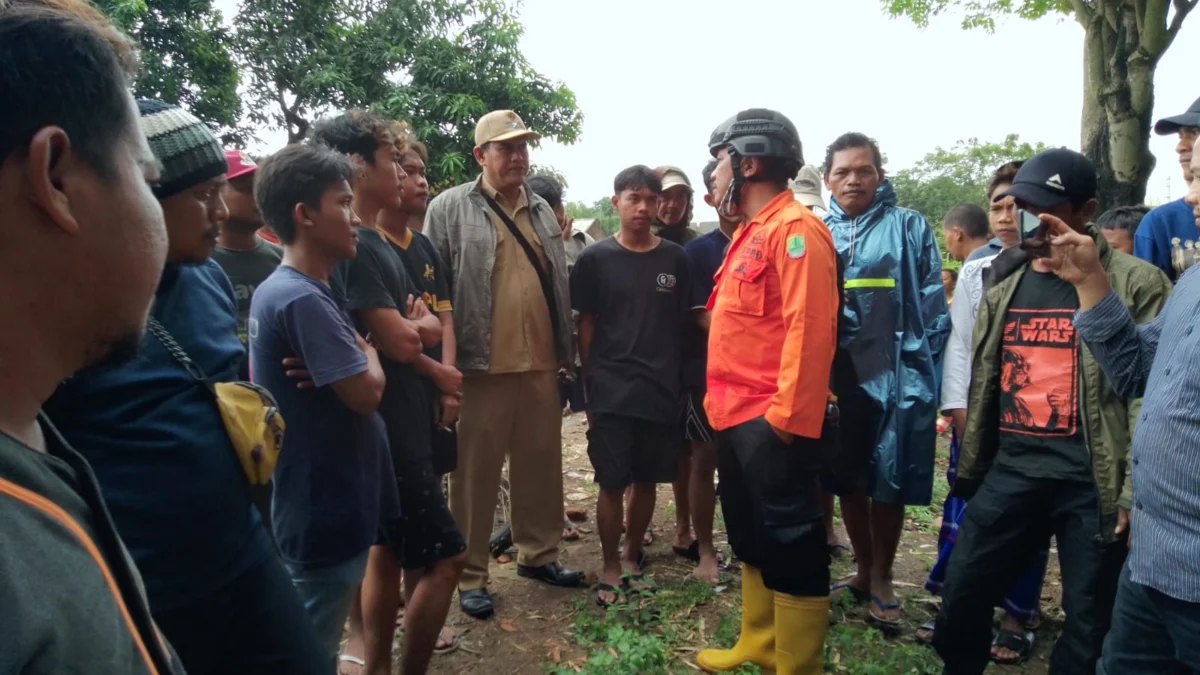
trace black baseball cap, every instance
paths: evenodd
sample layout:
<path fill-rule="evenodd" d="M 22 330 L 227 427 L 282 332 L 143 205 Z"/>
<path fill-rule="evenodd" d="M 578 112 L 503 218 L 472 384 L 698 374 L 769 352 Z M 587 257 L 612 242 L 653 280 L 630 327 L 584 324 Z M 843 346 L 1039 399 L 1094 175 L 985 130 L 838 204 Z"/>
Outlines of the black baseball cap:
<path fill-rule="evenodd" d="M 1184 113 L 1162 119 L 1156 122 L 1153 130 L 1160 135 L 1168 135 L 1178 132 L 1181 128 L 1190 127 L 1200 128 L 1200 97 Z"/>
<path fill-rule="evenodd" d="M 1077 205 L 1096 197 L 1097 179 L 1095 168 L 1089 159 L 1080 153 L 1064 148 L 1058 148 L 1041 152 L 1026 161 L 1016 174 L 1011 187 L 999 196 L 1012 196 L 1018 201 L 1042 208 L 1052 207 L 1068 200 Z"/>

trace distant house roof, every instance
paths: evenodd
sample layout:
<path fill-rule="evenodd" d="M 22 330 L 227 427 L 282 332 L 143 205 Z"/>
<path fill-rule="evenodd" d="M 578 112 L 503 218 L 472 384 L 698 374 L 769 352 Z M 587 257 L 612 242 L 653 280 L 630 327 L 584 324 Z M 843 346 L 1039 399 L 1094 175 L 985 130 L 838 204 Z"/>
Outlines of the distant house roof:
<path fill-rule="evenodd" d="M 574 230 L 586 232 L 593 240 L 598 241 L 608 236 L 597 219 L 575 219 L 573 226 Z"/>
<path fill-rule="evenodd" d="M 704 221 L 695 224 L 693 227 L 703 234 L 711 232 L 719 227 L 719 221 Z"/>

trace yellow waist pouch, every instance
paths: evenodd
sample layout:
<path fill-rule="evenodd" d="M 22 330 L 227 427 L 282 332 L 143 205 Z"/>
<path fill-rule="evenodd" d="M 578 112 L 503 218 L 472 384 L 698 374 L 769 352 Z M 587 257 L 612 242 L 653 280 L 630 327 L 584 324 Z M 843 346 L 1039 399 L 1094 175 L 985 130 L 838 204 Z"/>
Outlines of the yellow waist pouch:
<path fill-rule="evenodd" d="M 253 485 L 265 485 L 270 481 L 281 451 L 286 426 L 273 397 L 265 388 L 253 383 L 241 381 L 211 383 L 199 365 L 195 363 L 157 320 L 152 317 L 148 323 L 148 330 L 189 374 L 212 393 L 235 454 L 249 482 Z"/>

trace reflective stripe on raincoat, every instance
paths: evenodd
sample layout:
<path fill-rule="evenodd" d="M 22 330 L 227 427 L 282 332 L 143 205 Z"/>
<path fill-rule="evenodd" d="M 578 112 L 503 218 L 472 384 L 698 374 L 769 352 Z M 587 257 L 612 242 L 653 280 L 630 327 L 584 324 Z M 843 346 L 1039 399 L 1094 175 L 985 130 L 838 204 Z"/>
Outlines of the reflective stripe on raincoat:
<path fill-rule="evenodd" d="M 936 372 L 951 325 L 941 278 L 941 258 L 933 233 L 922 214 L 897 206 L 894 189 L 886 182 L 877 189 L 873 204 L 859 217 L 850 219 L 833 199 L 826 220 L 845 268 L 845 306 L 838 346 L 851 361 L 857 382 L 851 392 L 840 392 L 844 442 L 867 455 L 870 467 L 867 485 L 870 497 L 891 504 L 924 505 L 931 501 L 939 384 Z"/>

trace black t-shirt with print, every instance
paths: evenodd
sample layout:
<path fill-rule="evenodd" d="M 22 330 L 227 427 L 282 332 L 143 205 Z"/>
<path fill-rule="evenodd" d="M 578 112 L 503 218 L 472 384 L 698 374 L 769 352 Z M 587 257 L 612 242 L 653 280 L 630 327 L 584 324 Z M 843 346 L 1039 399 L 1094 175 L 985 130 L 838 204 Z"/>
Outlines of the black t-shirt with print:
<path fill-rule="evenodd" d="M 571 272 L 571 298 L 575 311 L 596 316 L 595 329 L 585 363 L 585 387 L 590 411 L 624 415 L 661 423 L 673 423 L 679 421 L 681 376 L 681 343 L 685 321 L 690 321 L 689 269 L 686 255 L 679 245 L 662 239 L 655 249 L 644 252 L 629 251 L 612 236 L 584 249 Z"/>
<path fill-rule="evenodd" d="M 1079 301 L 1074 288 L 1051 273 L 1042 273 L 1028 269 L 1019 283 L 1005 317 L 1001 354 L 999 448 L 997 463 L 1031 477 L 1078 480 L 1092 480 L 1092 468 L 1081 425 L 1079 398 L 1080 375 L 1079 371 L 1078 338 L 1072 323 Z"/>
<path fill-rule="evenodd" d="M 419 295 L 420 291 L 411 280 L 397 248 L 375 230 L 359 227 L 359 241 L 355 258 L 338 264 L 331 279 L 332 290 L 345 299 L 345 309 L 352 313 L 358 333 L 365 335 L 368 331 L 361 317 L 361 311 L 372 309 L 395 309 L 405 316 L 407 295 Z M 425 383 L 412 364 L 393 361 L 381 352 L 378 357 L 386 377 L 386 383 L 379 409 L 387 428 L 393 458 L 429 458 L 432 452 L 433 406 Z"/>
<path fill-rule="evenodd" d="M 428 309 L 435 314 L 452 311 L 449 284 L 449 275 L 431 241 L 421 233 L 408 228 L 406 238 L 398 238 L 385 231 L 380 230 L 380 234 L 388 241 L 399 255 L 406 268 L 411 283 L 416 286 Z M 425 350 L 426 355 L 436 361 L 441 362 L 442 356 L 442 348 L 440 343 Z"/>

